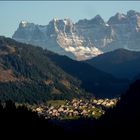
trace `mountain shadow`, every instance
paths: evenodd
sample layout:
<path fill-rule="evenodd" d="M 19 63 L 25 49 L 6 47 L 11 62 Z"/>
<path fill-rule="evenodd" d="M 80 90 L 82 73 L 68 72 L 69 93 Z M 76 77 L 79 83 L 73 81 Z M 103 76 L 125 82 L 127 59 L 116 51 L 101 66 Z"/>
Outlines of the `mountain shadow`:
<path fill-rule="evenodd" d="M 85 119 L 73 120 L 61 121 L 55 120 L 51 121 L 42 119 L 44 118 L 39 118 L 36 113 L 34 113 L 27 109 L 27 108 L 23 106 L 16 108 L 13 102 L 9 101 L 6 102 L 5 105 L 1 103 L 0 106 L 0 117 L 1 127 L 5 130 L 10 131 L 15 130 L 17 133 L 20 129 L 20 132 L 23 132 L 23 129 L 25 134 L 29 134 L 38 133 L 35 135 L 44 136 L 51 136 L 51 138 L 67 138 L 65 137 L 74 138 L 90 138 L 94 137 L 96 139 L 106 138 L 110 139 L 119 138 L 139 138 L 140 115 L 140 101 L 139 103 L 140 95 L 140 80 L 137 80 L 135 83 L 131 84 L 129 88 L 126 93 L 126 94 L 123 95 L 115 108 L 107 110 L 104 116 L 97 120 L 93 119 Z M 25 126 L 27 128 L 24 130 Z M 31 131 L 29 130 L 33 130 L 33 133 Z M 53 133 L 54 135 L 51 134 Z"/>
<path fill-rule="evenodd" d="M 0 99 L 2 100 L 6 100 L 10 99 L 14 101 L 25 102 L 40 102 L 45 101 L 51 99 L 68 99 L 86 97 L 94 96 L 101 97 L 107 97 L 109 98 L 119 96 L 123 92 L 124 92 L 127 87 L 128 83 L 126 80 L 118 79 L 109 74 L 95 68 L 85 63 L 72 60 L 65 56 L 60 56 L 47 50 L 43 50 L 42 48 L 30 45 L 17 42 L 9 38 L 0 37 L 0 92 L 1 90 Z M 93 93 L 92 95 L 88 93 L 87 92 Z"/>
<path fill-rule="evenodd" d="M 125 79 L 118 79 L 108 73 L 91 66 L 88 64 L 84 62 L 76 61 L 72 60 L 65 56 L 61 56 L 53 53 L 47 52 L 47 55 L 55 64 L 74 77 L 75 77 L 81 81 L 81 85 L 85 90 L 94 94 L 98 97 L 114 97 L 120 95 L 126 90 L 128 85 L 129 81 Z"/>
<path fill-rule="evenodd" d="M 140 73 L 140 52 L 131 51 L 123 49 L 118 49 L 116 50 L 111 52 L 105 53 L 89 60 L 85 61 L 86 62 L 91 65 L 103 71 L 107 72 L 111 74 L 117 78 L 125 78 L 131 80 L 135 77 Z"/>
<path fill-rule="evenodd" d="M 1 137 L 6 138 L 10 137 L 9 136 L 13 138 L 26 138 L 30 136 L 32 136 L 33 139 L 35 135 L 36 136 L 40 136 L 41 138 L 42 134 L 44 136 L 55 138 L 56 136 L 60 137 L 60 134 L 64 134 L 62 129 L 54 124 L 50 123 L 49 122 L 49 121 L 44 119 L 43 117 L 39 117 L 36 112 L 33 112 L 24 105 L 16 106 L 15 103 L 10 100 L 5 101 L 7 102 L 0 102 L 0 127 Z M 52 135 L 52 133 L 55 133 L 55 135 Z"/>
<path fill-rule="evenodd" d="M 100 119 L 96 120 L 80 120 L 73 122 L 67 122 L 65 125 L 67 135 L 72 136 L 84 138 L 92 138 L 94 137 L 96 139 L 112 139 L 119 138 L 117 139 L 124 138 L 132 138 L 136 139 L 139 138 L 140 115 L 140 101 L 139 103 L 140 95 L 140 80 L 137 80 L 135 83 L 131 84 L 129 88 L 126 93 L 122 96 L 116 107 L 112 109 L 108 109 L 105 114 Z"/>

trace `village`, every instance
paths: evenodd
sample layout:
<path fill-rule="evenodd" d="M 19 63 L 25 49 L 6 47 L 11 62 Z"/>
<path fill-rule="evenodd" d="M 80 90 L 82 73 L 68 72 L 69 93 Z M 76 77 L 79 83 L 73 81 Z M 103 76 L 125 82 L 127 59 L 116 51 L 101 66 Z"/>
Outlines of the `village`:
<path fill-rule="evenodd" d="M 43 104 L 40 105 L 33 109 L 33 111 L 37 112 L 39 116 L 43 116 L 46 119 L 61 119 L 59 120 L 66 119 L 70 119 L 87 118 L 98 118 L 106 112 L 104 111 L 108 108 L 114 107 L 116 104 L 118 100 L 119 99 L 94 99 L 90 100 L 80 99 L 74 99 L 70 101 L 58 101 L 60 100 L 53 102 L 55 101 L 50 101 L 47 105 Z"/>

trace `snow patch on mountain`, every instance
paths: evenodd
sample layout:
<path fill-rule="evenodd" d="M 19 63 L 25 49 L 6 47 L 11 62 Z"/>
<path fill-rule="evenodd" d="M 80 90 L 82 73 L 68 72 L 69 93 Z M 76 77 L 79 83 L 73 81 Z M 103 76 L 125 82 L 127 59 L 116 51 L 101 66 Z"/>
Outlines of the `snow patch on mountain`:
<path fill-rule="evenodd" d="M 33 24 L 25 21 L 21 21 L 19 25 L 19 27 L 16 31 L 13 36 L 13 39 L 22 42 L 40 46 L 44 48 L 55 52 L 61 55 L 66 55 L 72 58 L 73 59 L 79 60 L 83 60 L 91 58 L 100 54 L 120 48 L 125 48 L 133 50 L 139 50 L 139 48 L 138 44 L 140 44 L 140 13 L 133 10 L 131 10 L 126 13 L 128 14 L 118 13 L 113 16 L 106 22 L 104 21 L 100 15 L 95 16 L 95 17 L 89 20 L 87 19 L 80 20 L 76 23 L 73 23 L 70 18 L 61 19 L 55 18 L 49 22 L 49 24 L 45 26 Z"/>
<path fill-rule="evenodd" d="M 23 27 L 27 27 L 25 26 L 29 23 L 26 21 L 21 21 L 20 25 Z"/>

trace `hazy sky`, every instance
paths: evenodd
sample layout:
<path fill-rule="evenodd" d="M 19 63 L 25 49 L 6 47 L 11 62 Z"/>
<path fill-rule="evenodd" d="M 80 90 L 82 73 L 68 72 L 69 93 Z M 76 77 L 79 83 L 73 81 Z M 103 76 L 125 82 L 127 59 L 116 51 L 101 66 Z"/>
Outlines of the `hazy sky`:
<path fill-rule="evenodd" d="M 117 12 L 120 12 L 125 13 L 129 10 L 132 9 L 140 12 L 140 1 L 124 1 L 126 2 L 120 1 L 117 2 L 113 1 L 63 1 L 35 1 L 9 1 L 11 2 L 5 1 L 0 1 L 0 35 L 4 35 L 10 37 L 11 37 L 14 32 L 17 28 L 20 21 L 24 20 L 38 24 L 40 24 L 44 25 L 48 24 L 50 20 L 54 18 L 54 17 L 63 18 L 69 17 L 70 18 L 75 22 L 79 20 L 80 19 L 88 18 L 88 19 L 92 18 L 96 15 L 99 14 L 103 17 L 105 21 L 107 21 L 109 17 L 113 15 Z"/>

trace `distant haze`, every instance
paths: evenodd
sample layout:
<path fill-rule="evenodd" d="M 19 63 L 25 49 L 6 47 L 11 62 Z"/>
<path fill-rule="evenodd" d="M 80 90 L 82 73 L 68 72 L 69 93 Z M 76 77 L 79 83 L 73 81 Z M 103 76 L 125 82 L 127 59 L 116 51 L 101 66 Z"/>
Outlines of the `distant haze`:
<path fill-rule="evenodd" d="M 104 19 L 106 21 L 107 21 L 109 17 L 117 13 L 117 12 L 126 13 L 126 11 L 130 10 L 131 9 L 138 11 L 140 11 L 140 1 L 98 1 L 100 2 L 94 1 L 87 1 L 89 2 L 83 1 L 56 1 L 52 2 L 48 1 L 40 1 L 42 2 L 36 1 L 29 1 L 31 2 L 25 1 L 10 1 L 12 2 L 6 1 L 1 1 L 0 4 L 0 20 L 1 18 L 0 27 L 0 35 L 11 37 L 18 25 L 21 20 L 27 20 L 27 21 L 43 25 L 45 25 L 49 23 L 49 21 L 55 17 L 62 19 L 68 17 L 74 21 L 75 22 L 76 22 L 80 19 L 84 19 L 85 18 L 90 19 L 97 15 L 97 14 L 101 15 Z"/>

